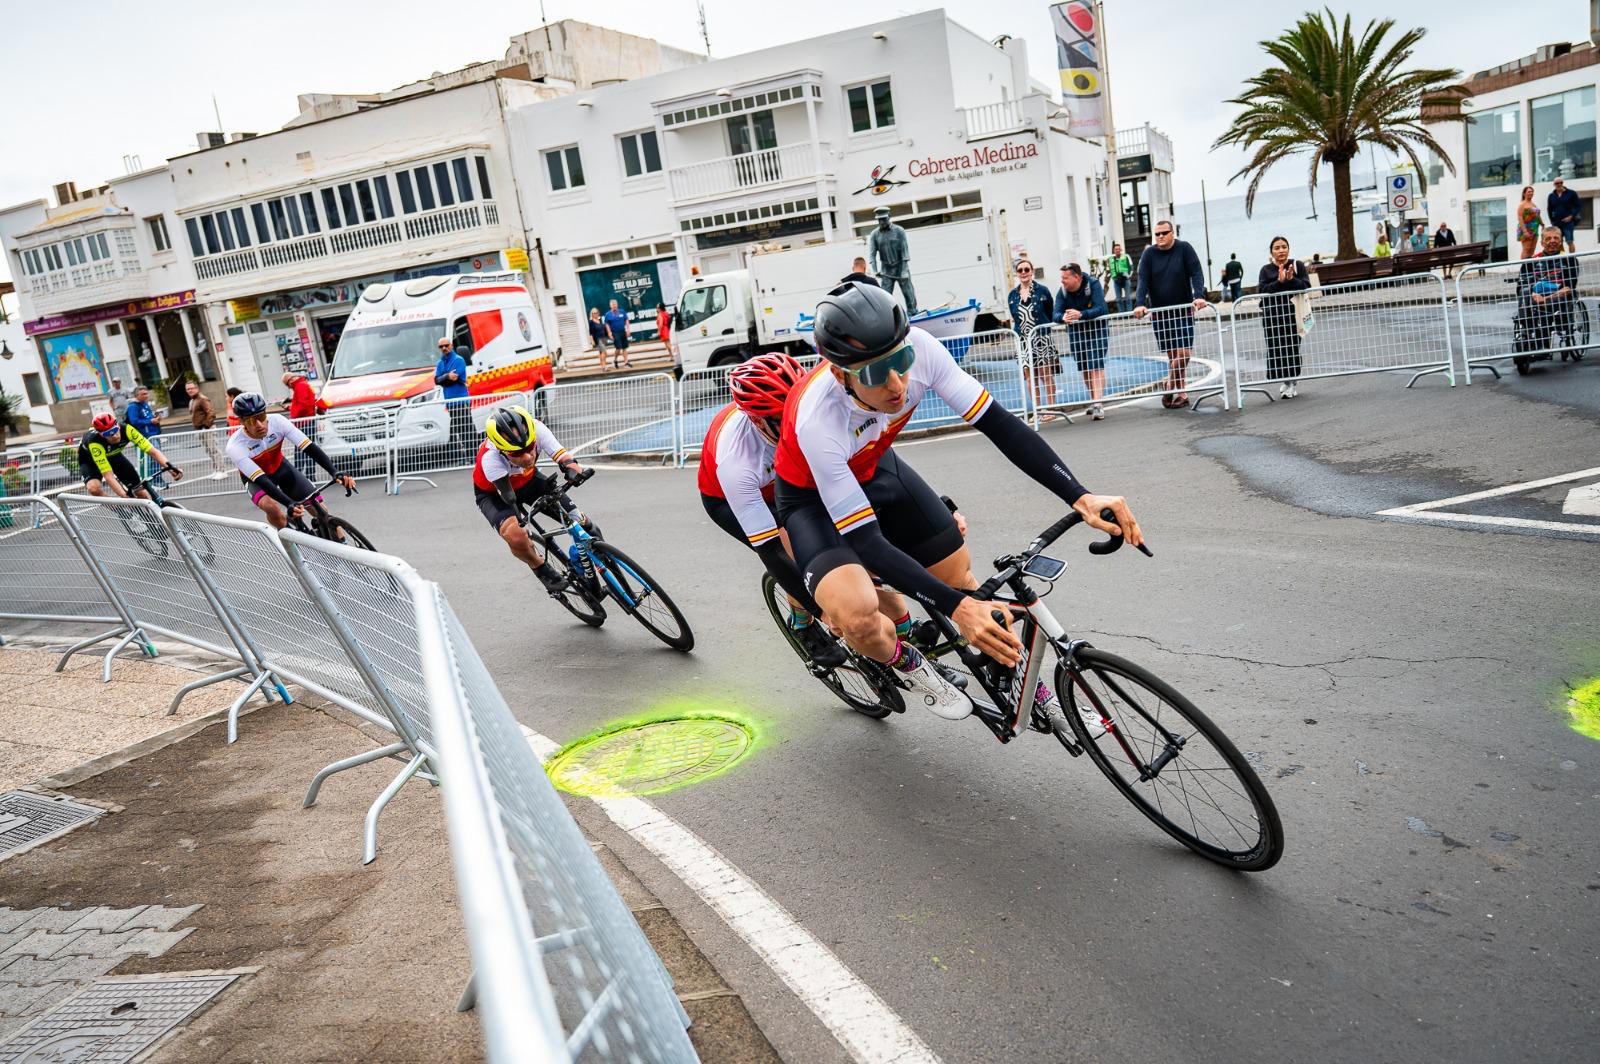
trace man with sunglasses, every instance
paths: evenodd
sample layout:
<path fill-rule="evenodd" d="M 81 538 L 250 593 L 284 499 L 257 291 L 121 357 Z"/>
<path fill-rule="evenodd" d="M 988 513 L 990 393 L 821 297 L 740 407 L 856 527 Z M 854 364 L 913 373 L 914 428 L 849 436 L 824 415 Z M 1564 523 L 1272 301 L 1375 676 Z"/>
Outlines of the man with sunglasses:
<path fill-rule="evenodd" d="M 1194 346 L 1194 311 L 1207 307 L 1205 280 L 1197 253 L 1191 244 L 1176 238 L 1173 223 L 1164 218 L 1156 222 L 1153 230 L 1154 242 L 1139 258 L 1134 314 L 1140 318 L 1150 315 L 1157 346 L 1169 361 L 1169 376 L 1163 387 L 1162 406 L 1169 409 L 1183 409 L 1190 404 L 1185 390 L 1187 368 Z"/>
<path fill-rule="evenodd" d="M 102 497 L 111 494 L 123 498 L 130 497 L 128 489 L 141 481 L 138 470 L 123 452 L 128 445 L 132 444 L 161 468 L 173 474 L 174 481 L 182 479 L 183 472 L 170 464 L 164 455 L 150 440 L 131 424 L 123 425 L 114 414 L 100 413 L 93 418 L 91 430 L 82 437 L 77 452 L 79 471 L 89 494 Z M 148 492 L 140 488 L 139 497 L 149 498 Z"/>
<path fill-rule="evenodd" d="M 285 445 L 304 452 L 347 489 L 354 490 L 355 482 L 352 476 L 339 474 L 330 457 L 289 419 L 280 414 L 268 413 L 266 400 L 260 394 L 245 392 L 234 398 L 231 408 L 240 420 L 240 429 L 230 436 L 226 449 L 228 457 L 234 462 L 253 501 L 274 528 L 285 529 L 291 516 L 298 517 L 304 511 L 299 503 L 313 494 L 316 488 L 292 461 L 285 461 Z"/>
<path fill-rule="evenodd" d="M 803 367 L 786 353 L 767 353 L 737 365 L 727 375 L 732 401 L 713 417 L 702 445 L 698 480 L 703 506 L 714 523 L 733 538 L 749 546 L 788 596 L 791 612 L 790 625 L 815 664 L 827 669 L 836 668 L 848 659 L 843 650 L 817 620 L 821 613 L 796 568 L 788 542 L 772 506 L 774 491 L 773 465 L 785 404 L 794 386 L 806 375 Z"/>
<path fill-rule="evenodd" d="M 471 408 L 467 381 L 468 371 L 464 357 L 453 348 L 449 336 L 441 336 L 437 342 L 439 356 L 435 371 L 435 384 L 441 388 L 450 418 L 450 446 L 454 461 L 461 461 L 470 453 L 468 449 L 471 432 Z"/>
<path fill-rule="evenodd" d="M 521 522 L 521 510 L 541 501 L 554 486 L 553 478 L 538 474 L 538 459 L 548 456 L 569 479 L 584 471 L 544 424 L 523 406 L 500 407 L 485 423 L 485 439 L 478 449 L 472 477 L 477 507 L 517 559 L 527 565 L 552 596 L 566 587 L 566 576 L 555 566 L 550 565 Z M 600 535 L 598 527 L 585 515 L 579 514 L 584 528 L 596 538 Z"/>
<path fill-rule="evenodd" d="M 778 511 L 806 585 L 832 624 L 858 652 L 894 667 L 938 715 L 954 720 L 968 715 L 973 707 L 951 672 L 923 658 L 880 610 L 872 574 L 950 617 L 970 644 L 1007 669 L 1020 659 L 1020 642 L 1007 626 L 992 619 L 993 605 L 964 593 L 977 586 L 966 545 L 951 513 L 935 491 L 889 448 L 922 399 L 931 392 L 986 436 L 1019 468 L 1082 514 L 1089 525 L 1106 532 L 1120 532 L 1136 547 L 1143 535 L 1122 497 L 1089 494 L 1041 437 L 993 400 L 984 387 L 958 366 L 946 348 L 926 331 L 909 328 L 905 310 L 885 290 L 847 283 L 831 291 L 817 307 L 813 338 L 824 361 L 788 397 L 775 462 Z M 1056 696 L 1042 683 L 1034 696 L 1043 709 Z M 1100 518 L 1102 508 L 1113 511 L 1112 523 Z"/>

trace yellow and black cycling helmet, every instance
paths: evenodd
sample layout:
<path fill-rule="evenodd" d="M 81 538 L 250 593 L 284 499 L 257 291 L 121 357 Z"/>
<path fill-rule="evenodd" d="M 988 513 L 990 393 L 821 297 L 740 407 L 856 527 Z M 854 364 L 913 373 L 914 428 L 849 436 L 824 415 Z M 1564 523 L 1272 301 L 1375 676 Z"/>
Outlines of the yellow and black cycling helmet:
<path fill-rule="evenodd" d="M 500 408 L 486 423 L 486 435 L 490 443 L 502 452 L 513 452 L 522 451 L 534 446 L 536 435 L 536 424 L 533 414 L 522 406 Z"/>

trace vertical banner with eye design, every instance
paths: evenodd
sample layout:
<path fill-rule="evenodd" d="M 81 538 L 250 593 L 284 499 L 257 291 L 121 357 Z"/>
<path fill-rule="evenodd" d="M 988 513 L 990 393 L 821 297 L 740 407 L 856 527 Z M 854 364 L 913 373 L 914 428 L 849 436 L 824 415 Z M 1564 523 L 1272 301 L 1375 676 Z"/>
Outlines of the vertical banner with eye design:
<path fill-rule="evenodd" d="M 1101 29 L 1095 0 L 1070 0 L 1049 7 L 1056 40 L 1063 103 L 1070 116 L 1070 134 L 1086 138 L 1097 138 L 1111 134 L 1105 125 L 1104 91 L 1100 41 Z"/>

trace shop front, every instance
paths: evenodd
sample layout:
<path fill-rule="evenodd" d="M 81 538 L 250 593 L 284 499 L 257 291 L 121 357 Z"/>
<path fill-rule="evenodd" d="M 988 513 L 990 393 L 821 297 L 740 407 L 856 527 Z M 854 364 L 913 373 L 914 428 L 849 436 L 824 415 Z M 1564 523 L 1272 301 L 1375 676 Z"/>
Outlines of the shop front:
<path fill-rule="evenodd" d="M 681 275 L 675 258 L 637 261 L 577 271 L 585 316 L 591 308 L 606 314 L 613 299 L 628 317 L 629 338 L 635 341 L 657 339 L 657 306 L 674 306 L 682 287 Z"/>

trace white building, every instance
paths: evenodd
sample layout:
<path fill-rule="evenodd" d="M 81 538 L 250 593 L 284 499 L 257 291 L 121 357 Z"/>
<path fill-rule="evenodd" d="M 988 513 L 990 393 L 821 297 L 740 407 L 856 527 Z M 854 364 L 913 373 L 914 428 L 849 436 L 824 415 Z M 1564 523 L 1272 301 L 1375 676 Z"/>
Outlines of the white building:
<path fill-rule="evenodd" d="M 508 113 L 511 147 L 535 271 L 542 281 L 547 330 L 567 352 L 586 346 L 586 311 L 620 295 L 630 302 L 640 335 L 654 335 L 655 304 L 675 302 L 680 277 L 694 266 L 707 273 L 741 266 L 753 245 L 790 246 L 828 241 L 870 229 L 875 207 L 888 206 L 896 223 L 908 227 L 989 215 L 995 218 L 1007 259 L 1025 251 L 1038 259 L 1052 281 L 1057 265 L 1104 255 L 1105 212 L 1110 208 L 1103 146 L 1067 136 L 1050 89 L 1029 79 L 1022 40 L 991 44 L 934 10 L 515 108 Z"/>
<path fill-rule="evenodd" d="M 160 393 L 171 387 L 175 404 L 187 404 L 178 380 L 191 373 L 203 381 L 217 381 L 219 375 L 197 311 L 194 274 L 188 256 L 173 243 L 177 230 L 172 178 L 165 165 L 122 176 L 83 194 L 70 182 L 55 187 L 57 207 L 39 200 L 0 210 L 0 240 L 16 283 L 24 332 L 40 363 L 50 419 L 59 430 L 83 428 L 115 377 L 131 388 L 143 383 Z"/>
<path fill-rule="evenodd" d="M 1600 75 L 1600 49 L 1590 42 L 1544 46 L 1537 53 L 1478 74 L 1463 83 L 1471 96 L 1462 107 L 1470 122 L 1435 122 L 1429 127 L 1455 165 L 1456 174 L 1448 174 L 1439 159 L 1429 160 L 1426 211 L 1430 228 L 1448 220 L 1463 240 L 1492 241 L 1494 258 L 1506 258 L 1509 231 L 1515 246 L 1516 206 L 1526 185 L 1535 186 L 1535 202 L 1548 222 L 1546 201 L 1556 177 L 1563 177 L 1567 187 L 1579 193 L 1583 211 L 1575 240 L 1579 251 L 1596 249 L 1594 201 L 1600 189 L 1596 149 L 1596 90 Z M 1510 257 L 1521 255 L 1514 246 Z"/>
<path fill-rule="evenodd" d="M 526 268 L 525 224 L 516 194 L 506 130 L 508 112 L 607 79 L 636 77 L 695 60 L 658 43 L 578 23 L 563 23 L 514 38 L 505 58 L 371 96 L 302 95 L 300 116 L 280 131 L 205 149 L 171 160 L 182 230 L 174 233 L 193 255 L 199 292 L 230 383 L 276 395 L 285 369 L 322 377 L 355 300 L 367 284 L 425 275 Z"/>

